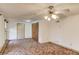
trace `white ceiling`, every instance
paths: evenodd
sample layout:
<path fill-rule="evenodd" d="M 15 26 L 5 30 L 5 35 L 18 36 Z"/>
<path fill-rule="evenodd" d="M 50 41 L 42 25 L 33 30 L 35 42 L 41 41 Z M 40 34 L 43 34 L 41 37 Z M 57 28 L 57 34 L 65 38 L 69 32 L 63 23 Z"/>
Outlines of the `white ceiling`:
<path fill-rule="evenodd" d="M 0 13 L 1 13 L 7 18 L 20 19 L 37 19 L 42 17 L 45 11 L 49 5 L 53 5 L 55 8 L 56 9 L 60 10 L 63 9 L 70 9 L 70 13 L 71 15 L 74 14 L 79 14 L 79 4 L 75 3 L 76 4 L 70 3 L 62 3 L 64 4 L 60 3 L 50 3 L 52 4 L 46 3 L 0 3 Z"/>

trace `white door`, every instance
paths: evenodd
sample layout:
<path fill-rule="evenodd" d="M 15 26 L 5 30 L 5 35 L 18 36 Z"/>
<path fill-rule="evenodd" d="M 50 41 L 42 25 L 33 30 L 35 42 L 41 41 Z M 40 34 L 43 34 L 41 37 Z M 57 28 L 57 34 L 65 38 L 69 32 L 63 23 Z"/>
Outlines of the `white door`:
<path fill-rule="evenodd" d="M 24 39 L 25 37 L 25 24 L 21 23 L 17 23 L 17 39 Z"/>

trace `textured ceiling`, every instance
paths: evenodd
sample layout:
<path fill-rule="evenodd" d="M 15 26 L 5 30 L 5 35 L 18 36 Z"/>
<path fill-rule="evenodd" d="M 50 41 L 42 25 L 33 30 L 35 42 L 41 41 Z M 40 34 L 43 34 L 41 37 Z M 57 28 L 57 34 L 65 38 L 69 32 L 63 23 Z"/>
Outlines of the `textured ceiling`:
<path fill-rule="evenodd" d="M 3 3 L 1 4 L 0 5 L 0 13 L 1 13 L 7 18 L 21 19 L 42 19 L 40 18 L 44 15 L 45 11 L 46 9 L 47 11 L 47 7 L 50 5 L 56 6 L 55 7 L 55 9 L 59 10 L 64 9 L 70 9 L 71 16 L 73 14 L 79 14 L 79 4 L 74 3 L 76 4 L 70 3 L 62 3 L 64 4 L 60 3 L 50 3 L 52 4 L 44 3 Z"/>

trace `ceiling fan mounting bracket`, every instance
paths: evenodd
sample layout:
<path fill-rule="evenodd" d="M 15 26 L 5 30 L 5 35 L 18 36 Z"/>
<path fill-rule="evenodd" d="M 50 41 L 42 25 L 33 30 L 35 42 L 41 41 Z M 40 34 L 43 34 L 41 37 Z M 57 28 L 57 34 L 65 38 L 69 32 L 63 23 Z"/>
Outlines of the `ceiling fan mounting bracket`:
<path fill-rule="evenodd" d="M 50 10 L 54 8 L 54 6 L 50 6 L 48 7 Z"/>
<path fill-rule="evenodd" d="M 49 11 L 48 9 L 49 14 L 53 14 L 53 10 L 54 6 L 50 6 L 48 7 Z"/>

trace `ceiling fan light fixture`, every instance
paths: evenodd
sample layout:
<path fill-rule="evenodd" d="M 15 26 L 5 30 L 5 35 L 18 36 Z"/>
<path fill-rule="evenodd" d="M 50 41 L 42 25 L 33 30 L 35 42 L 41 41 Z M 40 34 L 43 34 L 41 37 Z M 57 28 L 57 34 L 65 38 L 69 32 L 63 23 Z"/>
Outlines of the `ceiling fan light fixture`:
<path fill-rule="evenodd" d="M 46 20 L 51 21 L 51 19 L 49 18 Z"/>
<path fill-rule="evenodd" d="M 58 19 L 59 17 L 58 16 L 53 14 L 51 17 L 54 19 Z"/>
<path fill-rule="evenodd" d="M 48 19 L 48 16 L 43 17 L 46 19 Z"/>

